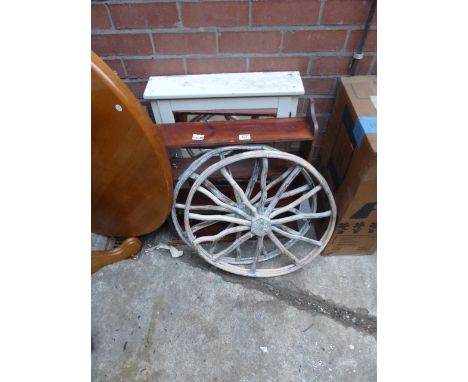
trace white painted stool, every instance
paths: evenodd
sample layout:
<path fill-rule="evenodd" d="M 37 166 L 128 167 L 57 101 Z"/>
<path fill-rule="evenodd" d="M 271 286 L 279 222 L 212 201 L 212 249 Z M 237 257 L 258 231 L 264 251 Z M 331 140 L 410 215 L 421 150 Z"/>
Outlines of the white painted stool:
<path fill-rule="evenodd" d="M 249 110 L 276 109 L 276 118 L 286 118 L 295 117 L 299 96 L 305 93 L 299 72 L 272 72 L 232 73 L 150 77 L 144 92 L 144 99 L 150 100 L 156 123 L 175 123 L 174 112 L 209 111 Z"/>

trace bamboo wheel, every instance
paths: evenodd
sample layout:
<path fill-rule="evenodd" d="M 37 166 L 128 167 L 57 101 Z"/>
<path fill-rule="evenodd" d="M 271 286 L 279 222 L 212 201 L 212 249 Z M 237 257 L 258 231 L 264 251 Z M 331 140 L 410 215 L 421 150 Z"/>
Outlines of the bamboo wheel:
<path fill-rule="evenodd" d="M 330 239 L 336 220 L 336 206 L 331 192 L 325 180 L 312 165 L 300 157 L 263 146 L 258 150 L 258 146 L 242 147 L 243 152 L 228 156 L 222 155 L 221 151 L 217 153 L 220 160 L 194 176 L 195 180 L 184 203 L 174 207 L 184 209 L 184 224 L 185 232 L 181 235 L 204 260 L 223 270 L 240 275 L 256 277 L 269 277 L 283 275 L 299 269 L 308 263 L 321 252 Z M 253 172 L 244 188 L 232 176 L 232 169 L 247 161 Z M 225 181 L 231 188 L 235 198 L 230 198 L 220 191 L 209 179 L 216 174 L 221 174 Z M 322 225 L 326 227 L 319 238 L 315 237 L 313 222 L 321 219 L 326 219 Z M 203 229 L 214 224 L 221 225 L 222 229 L 218 233 L 209 235 L 203 234 Z M 284 170 L 280 175 L 270 176 L 269 167 L 273 162 L 277 168 L 280 161 Z M 323 206 L 321 212 L 317 202 L 318 194 L 322 194 Z M 191 204 L 197 195 L 204 200 L 203 204 Z M 225 152 L 233 152 L 232 147 L 224 147 Z M 259 192 L 253 192 L 256 183 L 259 187 Z M 295 230 L 290 224 L 298 224 Z"/>

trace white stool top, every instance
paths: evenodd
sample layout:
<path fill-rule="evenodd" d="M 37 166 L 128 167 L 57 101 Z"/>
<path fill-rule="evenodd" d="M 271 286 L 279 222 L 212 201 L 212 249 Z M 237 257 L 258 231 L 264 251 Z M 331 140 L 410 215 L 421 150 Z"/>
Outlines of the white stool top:
<path fill-rule="evenodd" d="M 150 77 L 144 92 L 144 99 L 183 99 L 206 98 L 245 97 L 286 96 L 299 96 L 305 93 L 299 71 L 292 71 L 288 72 L 269 72 L 235 73 L 208 74 L 196 75 L 162 76 Z"/>

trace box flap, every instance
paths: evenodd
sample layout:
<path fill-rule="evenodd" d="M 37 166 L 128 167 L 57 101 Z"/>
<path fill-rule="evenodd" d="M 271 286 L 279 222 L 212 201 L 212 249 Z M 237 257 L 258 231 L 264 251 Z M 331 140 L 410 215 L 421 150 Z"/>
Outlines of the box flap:
<path fill-rule="evenodd" d="M 347 77 L 341 78 L 341 81 L 351 104 L 353 108 L 354 116 L 356 119 L 362 116 L 377 117 L 377 110 L 375 104 L 375 99 L 370 98 L 377 96 L 377 76 L 356 76 L 354 77 Z"/>

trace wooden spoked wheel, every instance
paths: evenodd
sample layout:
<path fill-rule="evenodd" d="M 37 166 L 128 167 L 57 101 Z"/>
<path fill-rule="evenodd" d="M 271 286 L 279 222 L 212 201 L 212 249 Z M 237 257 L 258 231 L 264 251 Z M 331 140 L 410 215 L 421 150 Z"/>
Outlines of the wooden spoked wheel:
<path fill-rule="evenodd" d="M 220 160 L 236 153 L 257 150 L 264 150 L 277 151 L 276 149 L 266 145 L 243 145 L 241 146 L 227 146 L 211 150 L 198 158 L 192 164 L 180 177 L 177 184 L 174 189 L 174 202 L 172 210 L 172 218 L 173 224 L 180 237 L 187 245 L 191 246 L 184 229 L 179 222 L 177 210 L 184 210 L 186 206 L 183 199 L 180 196 L 180 192 L 183 187 L 187 187 L 188 183 L 198 178 L 201 167 L 212 158 L 219 158 Z M 268 251 L 264 251 L 256 258 L 251 254 L 242 252 L 242 248 L 240 245 L 236 250 L 234 255 L 228 254 L 224 257 L 224 261 L 231 264 L 252 264 L 254 261 L 261 262 L 268 260 L 279 255 L 280 251 L 276 248 Z M 210 191 L 226 203 L 234 207 L 242 202 L 237 193 L 227 196 L 218 189 L 211 180 L 207 179 L 203 183 L 203 189 L 199 192 L 206 193 L 205 189 Z M 253 165 L 250 177 L 243 187 L 241 182 L 240 187 L 244 189 L 246 196 L 251 197 L 256 185 L 260 183 L 259 175 L 260 173 L 260 160 L 255 160 Z M 193 232 L 203 232 L 203 230 L 221 223 L 216 221 L 205 221 L 193 227 Z M 193 202 L 192 210 L 197 211 L 202 211 L 207 209 L 213 211 L 224 212 L 224 209 L 214 205 L 196 205 Z M 312 189 L 315 184 L 311 176 L 303 170 L 301 170 L 307 184 L 296 192 L 307 189 Z M 310 220 L 302 222 L 300 229 L 300 235 L 305 235 L 310 228 Z M 317 207 L 317 201 L 315 193 L 310 200 L 310 212 L 315 212 Z M 283 245 L 287 248 L 291 247 L 298 239 L 291 238 Z M 269 183 L 268 188 L 272 188 L 284 179 L 285 175 L 282 177 L 277 178 L 275 182 Z M 258 193 L 253 197 L 255 202 L 260 198 L 260 194 Z M 235 238 L 240 239 L 240 232 L 237 232 Z"/>
<path fill-rule="evenodd" d="M 276 150 L 263 149 L 244 152 L 220 159 L 198 175 L 189 192 L 184 207 L 184 225 L 186 238 L 191 246 L 204 260 L 217 267 L 226 271 L 244 276 L 261 277 L 269 277 L 283 275 L 299 269 L 308 263 L 321 252 L 328 242 L 334 228 L 336 219 L 336 206 L 331 192 L 325 180 L 312 165 L 300 157 Z M 221 175 L 232 190 L 235 200 L 228 197 L 216 188 L 207 187 L 211 182 L 209 178 L 217 174 Z M 234 168 L 244 165 L 252 166 L 252 175 L 244 189 L 232 175 Z M 222 225 L 222 229 L 217 234 L 205 235 L 202 230 L 212 224 Z M 325 227 L 319 238 L 315 237 L 313 222 L 322 219 L 321 226 Z M 272 175 L 269 166 L 284 169 L 280 175 Z M 203 204 L 193 204 L 194 199 L 203 200 Z M 252 192 L 256 182 L 259 187 L 257 192 Z M 322 200 L 320 208 L 317 203 L 317 199 Z M 249 261 L 242 261 L 243 257 Z"/>

